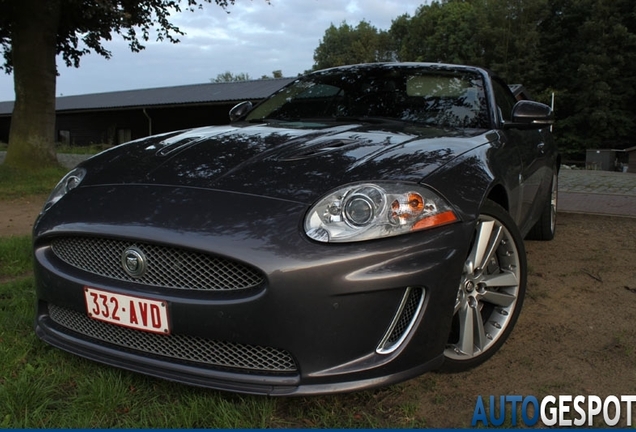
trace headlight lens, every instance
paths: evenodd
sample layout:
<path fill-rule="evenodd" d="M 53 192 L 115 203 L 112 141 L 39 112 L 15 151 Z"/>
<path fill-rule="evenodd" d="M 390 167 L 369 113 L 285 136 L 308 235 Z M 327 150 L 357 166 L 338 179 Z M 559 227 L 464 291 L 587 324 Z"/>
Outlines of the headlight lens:
<path fill-rule="evenodd" d="M 65 195 L 71 190 L 77 187 L 81 183 L 85 176 L 86 172 L 85 168 L 75 168 L 65 175 L 55 187 L 43 207 L 42 214 L 50 208 Z"/>
<path fill-rule="evenodd" d="M 418 185 L 395 183 L 364 183 L 348 185 L 328 194 L 317 202 L 310 210 L 305 219 L 304 228 L 307 235 L 312 239 L 323 242 L 352 242 L 393 236 L 452 223 L 459 219 L 448 203 L 433 191 Z"/>

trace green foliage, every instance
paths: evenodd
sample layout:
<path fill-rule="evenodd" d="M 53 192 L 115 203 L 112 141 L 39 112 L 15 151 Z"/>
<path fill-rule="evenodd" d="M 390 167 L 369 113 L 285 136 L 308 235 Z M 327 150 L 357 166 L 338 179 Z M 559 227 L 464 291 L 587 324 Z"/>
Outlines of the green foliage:
<path fill-rule="evenodd" d="M 248 73 L 239 73 L 235 74 L 229 71 L 223 72 L 225 73 L 218 74 L 216 78 L 212 78 L 209 80 L 213 83 L 219 83 L 236 82 L 252 80 Z M 267 75 L 262 75 L 260 79 L 271 79 L 282 78 L 283 76 L 282 70 L 273 70 L 271 76 Z"/>
<path fill-rule="evenodd" d="M 232 82 L 247 81 L 251 79 L 248 73 L 242 73 L 234 74 L 229 71 L 223 72 L 225 73 L 218 74 L 216 78 L 212 78 L 209 80 L 213 83 L 223 83 Z"/>
<path fill-rule="evenodd" d="M 282 70 L 275 70 L 272 72 L 272 76 L 264 75 L 261 76 L 261 79 L 274 79 L 283 78 L 283 75 Z"/>
<path fill-rule="evenodd" d="M 557 121 L 554 132 L 563 153 L 582 155 L 587 148 L 624 148 L 633 146 L 636 132 L 636 3 L 631 0 L 434 0 L 419 7 L 413 17 L 406 14 L 394 19 L 389 31 L 379 30 L 362 20 L 357 27 L 344 23 L 339 27 L 330 25 L 314 54 L 314 69 L 346 64 L 389 60 L 439 62 L 477 65 L 491 69 L 511 83 L 521 83 L 541 102 L 550 103 L 552 93 L 556 95 L 555 110 Z"/>
<path fill-rule="evenodd" d="M 401 42 L 398 53 L 401 61 L 413 61 L 459 63 L 475 64 L 480 55 L 480 47 L 474 37 L 477 31 L 479 23 L 478 14 L 480 10 L 479 5 L 475 6 L 472 2 L 453 1 L 442 4 L 435 2 L 420 7 L 415 16 L 406 22 L 399 23 L 397 32 L 401 32 Z"/>
<path fill-rule="evenodd" d="M 355 28 L 344 22 L 338 27 L 331 25 L 326 31 L 324 36 L 314 54 L 314 70 L 349 64 L 392 60 L 393 52 L 390 39 L 386 32 L 378 30 L 366 21 L 361 21 Z"/>
<path fill-rule="evenodd" d="M 636 5 L 630 0 L 559 0 L 550 3 L 550 14 L 542 24 L 542 45 L 546 47 L 545 75 L 550 86 L 557 94 L 557 115 L 560 120 L 559 130 L 563 145 L 569 149 L 602 148 L 625 148 L 633 145 L 633 136 L 636 131 L 636 51 Z"/>
<path fill-rule="evenodd" d="M 82 56 L 94 52 L 109 59 L 112 53 L 103 46 L 103 42 L 111 40 L 113 34 L 119 34 L 128 42 L 131 50 L 137 52 L 145 48 L 144 43 L 153 38 L 160 41 L 166 40 L 174 43 L 179 41 L 178 37 L 184 34 L 179 28 L 170 22 L 171 14 L 184 10 L 194 11 L 202 7 L 204 3 L 214 3 L 224 8 L 234 3 L 234 0 L 150 0 L 138 1 L 116 0 L 101 0 L 97 2 L 84 0 L 57 0 L 49 2 L 59 7 L 60 17 L 57 27 L 57 49 L 67 66 L 78 67 Z M 11 28 L 14 23 L 17 6 L 24 0 L 5 0 L 0 3 L 0 46 L 4 54 L 5 61 L 4 68 L 10 71 L 12 67 L 11 51 L 13 42 Z"/>

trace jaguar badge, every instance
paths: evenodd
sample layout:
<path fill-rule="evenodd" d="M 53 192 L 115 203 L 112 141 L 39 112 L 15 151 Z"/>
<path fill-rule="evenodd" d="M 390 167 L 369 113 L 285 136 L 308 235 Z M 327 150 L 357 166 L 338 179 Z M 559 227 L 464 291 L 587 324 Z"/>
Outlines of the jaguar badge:
<path fill-rule="evenodd" d="M 125 272 L 130 276 L 135 278 L 139 278 L 145 274 L 147 262 L 145 255 L 141 250 L 136 247 L 130 247 L 125 250 L 122 254 L 121 259 L 122 266 Z"/>

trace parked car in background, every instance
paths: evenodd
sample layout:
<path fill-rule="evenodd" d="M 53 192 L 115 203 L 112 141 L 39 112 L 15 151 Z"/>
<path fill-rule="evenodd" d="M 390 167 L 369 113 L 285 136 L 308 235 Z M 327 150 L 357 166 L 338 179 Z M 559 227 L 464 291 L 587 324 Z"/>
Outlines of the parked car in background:
<path fill-rule="evenodd" d="M 525 236 L 548 241 L 554 236 L 559 158 L 548 128 L 554 118 L 549 106 L 526 100 L 517 102 L 503 81 L 482 68 L 442 64 L 394 63 L 344 66 L 316 72 L 298 79 L 254 107 L 244 102 L 231 110 L 231 125 L 193 129 L 144 138 L 110 149 L 81 163 L 63 178 L 50 196 L 34 226 L 35 273 L 37 285 L 37 336 L 53 346 L 106 364 L 188 384 L 238 392 L 277 395 L 329 393 L 369 388 L 403 381 L 433 369 L 466 370 L 483 363 L 499 349 L 513 329 L 522 307 L 526 286 Z"/>

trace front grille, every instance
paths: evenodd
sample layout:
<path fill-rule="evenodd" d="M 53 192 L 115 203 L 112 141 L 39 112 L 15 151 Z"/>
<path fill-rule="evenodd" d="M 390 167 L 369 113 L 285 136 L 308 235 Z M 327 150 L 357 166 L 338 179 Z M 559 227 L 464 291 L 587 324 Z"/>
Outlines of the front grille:
<path fill-rule="evenodd" d="M 265 373 L 288 373 L 297 371 L 296 364 L 289 353 L 280 349 L 204 339 L 199 337 L 182 335 L 167 335 L 150 333 L 131 329 L 91 319 L 86 314 L 49 304 L 48 308 L 50 317 L 54 322 L 63 327 L 88 337 L 129 349 L 166 357 L 218 367 L 235 368 Z"/>
<path fill-rule="evenodd" d="M 91 237 L 64 237 L 53 240 L 51 246 L 54 253 L 59 259 L 77 268 L 93 274 L 124 281 L 136 282 L 147 285 L 172 288 L 203 290 L 239 290 L 257 287 L 263 283 L 264 279 L 261 273 L 250 267 L 231 260 L 178 248 L 137 242 Z M 143 252 L 146 259 L 146 269 L 143 275 L 136 277 L 129 275 L 124 269 L 122 263 L 122 254 L 131 247 Z"/>
<path fill-rule="evenodd" d="M 381 354 L 387 354 L 396 350 L 404 340 L 415 322 L 424 301 L 424 289 L 419 287 L 412 288 L 408 287 L 406 290 L 402 300 L 394 317 L 379 345 L 376 351 Z"/>

